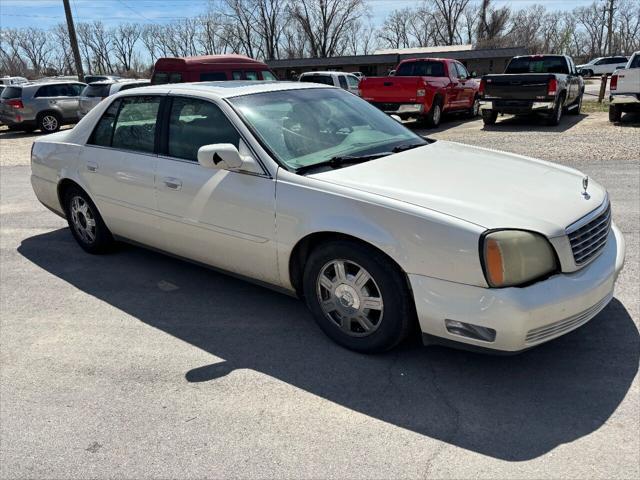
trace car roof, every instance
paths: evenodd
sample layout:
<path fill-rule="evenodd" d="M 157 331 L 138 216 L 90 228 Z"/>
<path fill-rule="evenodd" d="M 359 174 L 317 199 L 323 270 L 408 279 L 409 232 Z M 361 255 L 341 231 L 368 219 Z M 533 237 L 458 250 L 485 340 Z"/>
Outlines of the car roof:
<path fill-rule="evenodd" d="M 153 93 L 157 93 L 161 94 L 172 93 L 192 93 L 209 94 L 221 98 L 228 98 L 259 93 L 264 93 L 277 91 L 296 90 L 319 88 L 336 88 L 330 86 L 318 84 L 287 81 L 253 81 L 239 80 L 237 81 L 199 82 L 155 85 L 127 90 L 122 95 Z"/>
<path fill-rule="evenodd" d="M 299 75 L 302 76 L 309 76 L 317 74 L 328 75 L 333 74 L 354 75 L 352 72 L 332 71 L 311 71 L 309 72 L 304 72 Z"/>

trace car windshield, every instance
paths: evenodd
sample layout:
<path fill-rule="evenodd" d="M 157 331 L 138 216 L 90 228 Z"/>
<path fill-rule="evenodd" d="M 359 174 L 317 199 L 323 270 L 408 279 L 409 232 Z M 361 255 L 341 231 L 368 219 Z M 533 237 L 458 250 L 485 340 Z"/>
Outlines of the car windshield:
<path fill-rule="evenodd" d="M 311 89 L 288 90 L 239 96 L 229 100 L 263 143 L 270 149 L 276 159 L 293 169 L 310 166 L 328 161 L 337 157 L 357 157 L 388 153 L 393 149 L 413 145 L 428 144 L 425 140 L 365 101 L 350 93 L 337 89 L 315 88 Z"/>
<path fill-rule="evenodd" d="M 518 57 L 511 60 L 505 71 L 506 74 L 540 73 L 554 73 L 565 74 L 569 73 L 564 57 L 558 56 L 543 57 L 535 56 L 533 57 Z"/>

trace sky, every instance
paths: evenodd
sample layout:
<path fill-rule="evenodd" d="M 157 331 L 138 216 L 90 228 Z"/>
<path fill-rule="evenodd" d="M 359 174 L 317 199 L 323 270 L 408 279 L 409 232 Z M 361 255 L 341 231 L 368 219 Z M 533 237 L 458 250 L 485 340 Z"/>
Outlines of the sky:
<path fill-rule="evenodd" d="M 206 11 L 208 0 L 71 0 L 72 11 L 76 22 L 100 20 L 107 25 L 114 25 L 122 22 L 151 23 L 167 23 L 179 18 L 195 16 Z M 37 26 L 45 28 L 65 21 L 62 0 L 0 0 L 0 28 Z M 534 4 L 541 4 L 550 9 L 571 9 L 575 7 L 591 4 L 594 0 L 494 0 L 494 5 L 498 6 L 509 5 L 515 8 L 525 7 Z M 393 9 L 416 5 L 417 0 L 367 0 L 371 6 L 372 21 L 379 26 Z"/>

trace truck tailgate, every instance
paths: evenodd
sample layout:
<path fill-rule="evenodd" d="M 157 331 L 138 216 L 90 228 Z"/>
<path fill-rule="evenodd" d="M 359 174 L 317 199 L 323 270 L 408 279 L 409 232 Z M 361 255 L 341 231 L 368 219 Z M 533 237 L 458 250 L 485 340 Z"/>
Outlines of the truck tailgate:
<path fill-rule="evenodd" d="M 489 75 L 485 77 L 485 98 L 492 98 L 509 99 L 520 100 L 533 100 L 547 96 L 548 82 L 554 75 L 544 74 L 504 74 L 500 75 Z"/>
<path fill-rule="evenodd" d="M 421 77 L 370 77 L 362 80 L 359 86 L 362 98 L 368 101 L 373 102 L 411 103 L 417 101 L 417 89 L 424 86 L 424 82 Z"/>

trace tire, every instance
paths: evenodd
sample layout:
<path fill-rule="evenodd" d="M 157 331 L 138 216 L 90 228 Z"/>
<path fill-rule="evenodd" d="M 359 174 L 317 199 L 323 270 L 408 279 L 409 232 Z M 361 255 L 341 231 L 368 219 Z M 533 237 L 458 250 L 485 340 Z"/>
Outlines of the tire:
<path fill-rule="evenodd" d="M 99 254 L 104 253 L 110 250 L 114 243 L 113 236 L 106 226 L 95 205 L 84 191 L 78 187 L 69 187 L 64 194 L 64 208 L 69 227 L 73 236 L 79 245 L 87 252 L 93 254 Z"/>
<path fill-rule="evenodd" d="M 594 76 L 594 72 L 591 70 L 585 70 L 584 72 L 584 76 L 587 77 L 592 77 Z"/>
<path fill-rule="evenodd" d="M 438 127 L 441 122 L 442 116 L 442 103 L 440 98 L 435 98 L 430 110 L 422 119 L 425 125 L 433 128 Z"/>
<path fill-rule="evenodd" d="M 498 112 L 491 110 L 481 110 L 482 118 L 484 125 L 493 125 L 497 122 Z"/>
<path fill-rule="evenodd" d="M 45 112 L 38 115 L 38 129 L 43 133 L 54 133 L 60 130 L 62 120 L 60 115 L 54 112 Z"/>
<path fill-rule="evenodd" d="M 467 116 L 472 119 L 476 117 L 480 114 L 480 101 L 477 95 L 474 99 L 472 106 L 467 112 Z"/>
<path fill-rule="evenodd" d="M 621 120 L 622 114 L 623 113 L 620 107 L 615 105 L 610 105 L 609 108 L 609 121 L 612 122 L 618 122 Z"/>
<path fill-rule="evenodd" d="M 557 101 L 551 114 L 547 120 L 547 124 L 551 126 L 556 126 L 560 124 L 564 108 L 563 106 L 564 100 L 564 96 L 560 96 Z"/>
<path fill-rule="evenodd" d="M 403 273 L 396 264 L 375 249 L 351 241 L 345 240 L 324 244 L 314 250 L 306 262 L 303 280 L 303 289 L 306 302 L 317 323 L 326 335 L 345 348 L 364 353 L 374 353 L 388 350 L 396 346 L 405 339 L 415 324 L 415 307 Z M 365 299 L 372 307 L 365 308 Z"/>
<path fill-rule="evenodd" d="M 567 113 L 570 115 L 580 115 L 582 106 L 583 98 L 584 93 L 582 92 L 573 104 L 578 106 L 576 108 L 568 109 Z"/>

